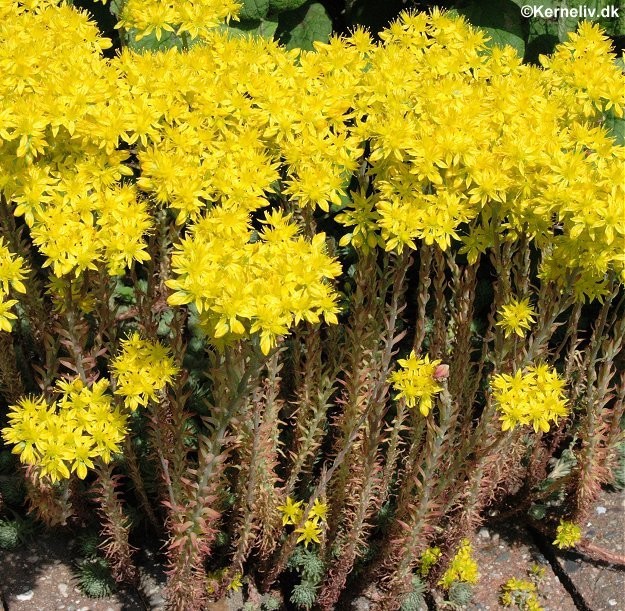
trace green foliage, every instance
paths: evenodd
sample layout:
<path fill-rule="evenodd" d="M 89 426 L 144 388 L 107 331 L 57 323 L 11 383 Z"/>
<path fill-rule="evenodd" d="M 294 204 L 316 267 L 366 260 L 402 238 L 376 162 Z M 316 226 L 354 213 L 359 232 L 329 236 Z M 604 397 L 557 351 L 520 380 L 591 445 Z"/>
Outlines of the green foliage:
<path fill-rule="evenodd" d="M 17 548 L 20 543 L 18 523 L 15 520 L 9 521 L 0 520 L 0 549 L 7 550 L 12 550 Z"/>
<path fill-rule="evenodd" d="M 290 598 L 290 602 L 301 608 L 310 609 L 314 604 L 316 597 L 316 585 L 307 580 L 303 580 L 302 582 L 294 586 Z"/>
<path fill-rule="evenodd" d="M 76 545 L 76 553 L 83 558 L 93 558 L 98 555 L 100 543 L 101 543 L 100 538 L 97 532 L 90 530 L 83 533 L 77 538 Z"/>
<path fill-rule="evenodd" d="M 18 517 L 10 520 L 0 520 L 0 549 L 8 551 L 13 550 L 26 542 L 29 537 L 33 534 L 34 527 L 31 521 L 26 519 L 22 519 Z"/>
<path fill-rule="evenodd" d="M 528 511 L 529 516 L 533 519 L 540 520 L 544 519 L 547 514 L 547 508 L 545 504 L 539 503 L 532 503 Z"/>
<path fill-rule="evenodd" d="M 577 459 L 571 446 L 563 450 L 559 458 L 554 458 L 550 460 L 551 470 L 548 477 L 543 485 L 547 487 L 556 480 L 569 475 L 571 471 L 577 464 Z"/>
<path fill-rule="evenodd" d="M 529 510 L 529 514 L 533 519 L 540 520 L 544 519 L 547 514 L 549 506 L 560 506 L 565 498 L 565 493 L 561 486 L 556 486 L 557 481 L 570 475 L 572 470 L 576 467 L 578 461 L 573 450 L 576 440 L 571 441 L 570 447 L 564 449 L 559 457 L 550 459 L 549 464 L 551 468 L 549 474 L 543 481 L 538 484 L 537 489 L 542 498 L 541 502 L 532 503 Z M 545 496 L 545 492 L 551 490 L 549 494 Z"/>
<path fill-rule="evenodd" d="M 227 546 L 230 542 L 230 537 L 228 533 L 224 531 L 218 531 L 215 537 L 215 547 L 223 547 Z"/>
<path fill-rule="evenodd" d="M 290 558 L 288 563 L 288 567 L 298 572 L 301 576 L 301 582 L 294 586 L 290 599 L 293 604 L 307 609 L 311 608 L 314 603 L 316 598 L 318 585 L 325 574 L 325 567 L 323 562 L 314 549 L 309 549 L 297 547 Z"/>
<path fill-rule="evenodd" d="M 269 8 L 272 13 L 278 13 L 286 11 L 296 10 L 305 4 L 309 0 L 269 0 Z"/>
<path fill-rule="evenodd" d="M 425 585 L 421 578 L 417 575 L 413 575 L 412 582 L 412 590 L 403 601 L 401 607 L 400 611 L 420 611 L 425 605 L 424 595 L 425 589 Z"/>
<path fill-rule="evenodd" d="M 250 35 L 262 37 L 268 39 L 273 39 L 277 30 L 278 26 L 277 18 L 273 17 L 268 17 L 263 19 L 234 22 L 229 26 L 224 26 L 231 35 L 235 37 L 250 36 Z"/>
<path fill-rule="evenodd" d="M 23 501 L 25 492 L 22 478 L 18 476 L 0 476 L 0 496 L 3 500 L 5 502 L 10 505 L 20 505 Z"/>
<path fill-rule="evenodd" d="M 615 139 L 616 143 L 621 146 L 625 146 L 625 119 L 616 117 L 611 111 L 610 113 L 607 113 L 604 124 L 605 126 L 611 133 Z"/>
<path fill-rule="evenodd" d="M 332 22 L 323 5 L 319 3 L 305 4 L 297 10 L 286 12 L 280 15 L 278 28 L 276 35 L 279 41 L 285 45 L 287 49 L 300 48 L 307 50 L 312 50 L 314 41 L 327 41 L 332 31 Z"/>
<path fill-rule="evenodd" d="M 270 6 L 269 0 L 242 0 L 242 7 L 239 14 L 239 17 L 242 21 L 247 20 L 260 20 L 267 16 Z"/>
<path fill-rule="evenodd" d="M 289 561 L 289 567 L 294 569 L 301 574 L 303 579 L 315 583 L 319 582 L 322 578 L 324 574 L 324 564 L 322 560 L 314 549 L 309 549 L 297 547 L 294 552 Z"/>
<path fill-rule="evenodd" d="M 471 585 L 465 582 L 454 582 L 450 587 L 448 593 L 448 600 L 452 605 L 460 607 L 466 607 L 471 601 L 473 594 L 473 589 Z"/>
<path fill-rule="evenodd" d="M 84 594 L 93 598 L 103 598 L 111 595 L 115 590 L 115 584 L 108 562 L 102 557 L 82 559 L 76 563 L 76 575 L 79 587 Z"/>
<path fill-rule="evenodd" d="M 277 611 L 280 609 L 281 605 L 279 598 L 275 595 L 269 594 L 263 599 L 262 607 L 264 611 Z"/>

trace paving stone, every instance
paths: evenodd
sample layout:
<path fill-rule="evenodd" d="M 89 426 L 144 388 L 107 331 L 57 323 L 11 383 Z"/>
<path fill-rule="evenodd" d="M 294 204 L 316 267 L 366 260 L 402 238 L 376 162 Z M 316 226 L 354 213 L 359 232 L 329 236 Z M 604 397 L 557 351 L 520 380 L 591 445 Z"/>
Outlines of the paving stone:
<path fill-rule="evenodd" d="M 529 543 L 530 537 L 524 529 L 504 526 L 500 529 L 491 528 L 492 537 L 488 541 L 478 536 L 473 540 L 474 556 L 478 564 L 481 579 L 474 587 L 474 594 L 472 602 L 467 608 L 473 611 L 499 610 L 503 608 L 499 600 L 502 585 L 511 578 L 527 579 L 533 564 L 544 569 L 545 574 L 538 587 L 539 602 L 546 611 L 576 611 L 576 607 L 568 593 L 552 570 L 550 565 L 538 548 Z M 437 595 L 440 608 L 443 599 Z"/>
<path fill-rule="evenodd" d="M 73 570 L 73 557 L 67 533 L 62 530 L 47 531 L 10 554 L 0 554 L 0 592 L 9 611 L 51 611 L 55 610 L 72 611 L 106 611 L 110 609 L 114 611 L 139 611 L 145 608 L 138 599 L 127 592 L 121 592 L 105 600 L 92 599 L 81 593 L 77 586 Z"/>
<path fill-rule="evenodd" d="M 241 592 L 231 592 L 225 597 L 215 602 L 208 603 L 205 611 L 240 611 L 243 607 L 243 597 Z"/>
<path fill-rule="evenodd" d="M 67 533 L 46 532 L 23 548 L 0 557 L 0 592 L 10 611 L 139 611 L 145 608 L 137 598 L 125 591 L 103 600 L 91 600 L 79 592 L 72 569 L 73 559 Z M 481 528 L 473 538 L 475 554 L 482 580 L 475 586 L 473 602 L 466 608 L 470 611 L 498 611 L 504 608 L 499 603 L 500 588 L 510 577 L 525 578 L 533 563 L 545 568 L 545 577 L 539 586 L 540 603 L 546 611 L 577 611 L 572 598 L 554 573 L 544 555 L 532 544 L 530 536 L 521 527 L 513 525 L 500 528 Z M 625 580 L 622 572 L 589 561 L 571 554 L 561 553 L 556 557 L 565 576 L 577 588 L 588 608 L 594 611 L 625 611 Z M 604 493 L 585 526 L 585 536 L 590 537 L 593 543 L 611 552 L 623 555 L 625 550 L 625 493 Z M 152 557 L 142 551 L 140 558 L 141 591 L 150 608 L 155 611 L 165 608 L 163 596 L 165 576 Z M 378 598 L 371 583 L 369 587 L 349 608 L 354 611 L 376 611 Z M 231 593 L 228 597 L 210 605 L 210 611 L 241 611 L 244 602 L 240 593 Z M 443 598 L 439 592 L 435 598 L 442 609 Z M 67 599 L 71 591 L 70 605 Z"/>
<path fill-rule="evenodd" d="M 625 578 L 622 567 L 620 569 L 603 566 L 589 560 L 585 557 L 570 553 L 563 552 L 557 554 L 558 562 L 588 607 L 594 611 L 625 611 Z M 593 544 L 601 547 L 610 552 L 623 555 L 625 551 L 625 491 L 620 492 L 602 492 L 595 511 L 591 512 L 589 519 L 584 526 L 583 535 L 591 540 Z"/>

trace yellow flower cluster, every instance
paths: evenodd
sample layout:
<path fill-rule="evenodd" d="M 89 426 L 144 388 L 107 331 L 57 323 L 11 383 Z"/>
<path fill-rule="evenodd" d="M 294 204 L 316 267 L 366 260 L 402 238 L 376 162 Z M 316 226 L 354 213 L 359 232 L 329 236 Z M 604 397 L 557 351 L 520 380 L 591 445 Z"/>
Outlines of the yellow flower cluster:
<path fill-rule="evenodd" d="M 211 48 L 196 47 L 183 55 L 174 50 L 165 53 L 137 55 L 126 51 L 117 59 L 125 80 L 133 90 L 133 99 L 127 103 L 136 117 L 135 136 L 141 170 L 137 185 L 158 203 L 170 207 L 177 215 L 178 223 L 197 220 L 209 203 L 220 203 L 226 207 L 251 211 L 268 206 L 264 193 L 274 191 L 279 178 L 278 164 L 263 139 L 267 118 L 246 93 L 244 69 L 249 75 L 249 66 L 254 64 L 251 54 L 280 54 L 276 46 L 263 49 L 261 42 L 229 40 L 227 36 L 215 34 L 211 40 Z M 157 80 L 149 75 L 159 75 Z"/>
<path fill-rule="evenodd" d="M 510 48 L 486 48 L 484 35 L 457 17 L 435 10 L 431 14 L 405 13 L 383 33 L 378 44 L 363 29 L 316 46 L 315 52 L 289 51 L 270 40 L 232 37 L 214 26 L 237 14 L 234 0 L 150 1 L 127 0 L 122 7 L 121 24 L 137 35 L 173 33 L 205 40 L 189 50 L 139 54 L 125 49 L 117 58 L 106 60 L 101 52 L 110 46 L 84 12 L 52 0 L 0 0 L 0 189 L 13 213 L 24 218 L 54 277 L 105 267 L 111 275 L 148 259 L 145 237 L 153 223 L 150 206 L 172 210 L 179 224 L 194 223 L 177 249 L 175 266 L 180 271 L 172 303 L 195 303 L 203 313 L 207 329 L 217 337 L 259 331 L 264 352 L 300 318 L 334 320 L 336 297 L 324 281 L 337 276 L 337 268 L 321 257 L 321 233 L 309 245 L 299 237 L 271 245 L 240 220 L 278 202 L 299 215 L 298 206 L 340 211 L 336 219 L 348 229 L 341 241 L 366 250 L 416 248 L 419 240 L 447 249 L 459 239 L 470 262 L 494 244 L 496 232 L 511 240 L 523 231 L 544 252 L 542 276 L 565 282 L 565 274 L 577 273 L 574 289 L 578 297 L 600 295 L 611 272 L 625 279 L 625 148 L 616 144 L 602 125 L 606 114 L 621 116 L 625 106 L 624 79 L 598 26 L 586 25 L 540 67 L 524 65 Z M 224 243 L 212 239 L 210 255 L 196 237 L 205 223 L 213 226 L 219 219 Z M 287 283 L 279 287 L 268 254 L 290 264 Z M 229 275 L 222 294 L 204 282 L 219 270 Z M 348 193 L 352 176 L 367 167 L 367 188 Z M 287 233 L 286 221 L 278 220 L 277 234 Z M 257 291 L 249 301 L 248 281 Z M 230 218 L 237 229 L 229 235 Z"/>
<path fill-rule="evenodd" d="M 574 101 L 573 111 L 578 114 L 580 121 L 596 117 L 598 113 L 613 111 L 616 117 L 622 118 L 625 110 L 623 104 L 623 76 L 613 69 L 612 43 L 597 25 L 590 22 L 581 22 L 577 32 L 569 34 L 569 40 L 559 45 L 551 56 L 541 56 L 540 61 L 543 66 L 551 71 L 552 77 L 560 87 L 558 95 L 568 102 Z"/>
<path fill-rule="evenodd" d="M 375 194 L 368 196 L 362 193 L 351 192 L 351 202 L 348 208 L 336 216 L 335 220 L 344 226 L 353 229 L 340 238 L 339 245 L 344 246 L 350 244 L 366 253 L 379 246 L 384 246 L 384 242 L 378 231 L 377 223 L 381 217 L 375 208 L 378 199 Z"/>
<path fill-rule="evenodd" d="M 88 386 L 77 379 L 69 382 L 58 382 L 56 389 L 60 394 L 58 401 L 48 402 L 43 397 L 33 398 L 23 398 L 15 405 L 11 406 L 8 414 L 9 426 L 1 430 L 6 443 L 14 444 L 13 453 L 19 454 L 22 462 L 40 467 L 42 475 L 47 476 L 53 481 L 68 478 L 73 471 L 82 479 L 86 476 L 88 469 L 93 467 L 93 459 L 99 457 L 105 462 L 110 462 L 112 454 L 119 452 L 127 429 L 127 415 L 113 406 L 113 396 L 107 392 L 109 385 L 108 380 L 102 379 Z"/>
<path fill-rule="evenodd" d="M 561 520 L 556 531 L 556 538 L 553 543 L 561 549 L 573 547 L 579 543 L 581 539 L 581 528 L 572 522 Z"/>
<path fill-rule="evenodd" d="M 135 332 L 121 342 L 121 353 L 111 361 L 111 370 L 114 374 L 116 383 L 115 394 L 123 396 L 125 407 L 133 411 L 139 407 L 147 405 L 148 401 L 157 399 L 157 392 L 163 389 L 179 371 L 167 349 L 159 343 L 142 339 L 139 334 Z"/>
<path fill-rule="evenodd" d="M 433 546 L 427 548 L 422 554 L 420 558 L 420 575 L 425 578 L 429 573 L 431 569 L 440 559 L 442 555 L 441 549 L 437 546 Z"/>
<path fill-rule="evenodd" d="M 563 282 L 572 269 L 579 274 L 573 288 L 578 298 L 601 295 L 607 273 L 614 271 L 625 281 L 623 246 L 625 239 L 625 148 L 616 145 L 601 124 L 607 111 L 621 117 L 625 103 L 625 80 L 607 40 L 596 25 L 586 24 L 551 58 L 543 59 L 543 69 L 523 64 L 511 48 L 486 49 L 483 35 L 451 16 L 433 10 L 432 15 L 404 14 L 382 34 L 383 44 L 367 50 L 368 66 L 357 88 L 354 132 L 370 142 L 373 188 L 365 200 L 355 199 L 338 219 L 352 230 L 343 240 L 368 250 L 380 236 L 386 249 L 416 248 L 418 239 L 448 250 L 453 240 L 461 240 L 470 262 L 494 244 L 495 232 L 510 240 L 525 232 L 545 254 L 542 276 Z"/>
<path fill-rule="evenodd" d="M 398 392 L 396 399 L 404 398 L 408 407 L 418 406 L 423 416 L 427 416 L 432 408 L 434 396 L 442 391 L 443 387 L 438 383 L 435 377 L 436 371 L 441 362 L 440 360 L 430 361 L 428 355 L 418 359 L 413 349 L 408 359 L 398 359 L 400 369 L 389 376 L 389 381 Z"/>
<path fill-rule="evenodd" d="M 282 514 L 282 524 L 286 525 L 290 524 L 295 525 L 300 521 L 303 513 L 302 505 L 302 501 L 295 501 L 288 495 L 285 504 L 277 508 Z"/>
<path fill-rule="evenodd" d="M 544 611 L 540 605 L 536 596 L 537 588 L 535 584 L 528 580 L 514 578 L 510 578 L 502 587 L 502 593 L 500 598 L 501 602 L 504 607 L 510 607 L 514 606 L 523 611 Z"/>
<path fill-rule="evenodd" d="M 110 462 L 112 455 L 119 452 L 127 431 L 128 412 L 156 397 L 156 392 L 162 389 L 178 371 L 163 345 L 143 340 L 135 333 L 123 341 L 121 354 L 112 361 L 111 367 L 117 377 L 115 393 L 124 396 L 124 408 L 114 407 L 114 396 L 109 391 L 109 380 L 101 379 L 88 385 L 77 379 L 57 382 L 56 388 L 59 398 L 49 403 L 44 397 L 22 399 L 10 409 L 8 416 L 9 426 L 1 430 L 6 443 L 15 444 L 13 452 L 19 454 L 22 462 L 40 466 L 41 474 L 55 481 L 69 477 L 74 471 L 81 480 L 86 476 L 88 469 L 94 466 L 93 459 L 99 457 L 106 463 Z"/>
<path fill-rule="evenodd" d="M 298 234 L 298 226 L 291 221 L 290 216 L 277 211 L 266 214 L 263 227 L 254 242 L 247 212 L 217 206 L 190 228 L 189 234 L 177 247 L 172 259 L 172 268 L 178 278 L 167 281 L 167 285 L 175 291 L 169 298 L 169 304 L 176 305 L 191 303 L 197 308 L 203 328 L 217 339 L 225 337 L 259 332 L 261 350 L 266 355 L 274 345 L 277 337 L 288 332 L 291 325 L 302 320 L 315 323 L 323 317 L 327 322 L 336 323 L 338 309 L 336 293 L 326 280 L 338 276 L 341 270 L 340 265 L 325 253 L 325 236 L 321 233 L 316 234 L 310 243 Z"/>
<path fill-rule="evenodd" d="M 133 173 L 125 163 L 130 154 L 116 149 L 123 137 L 128 143 L 135 124 L 118 68 L 103 60 L 101 51 L 111 46 L 110 41 L 100 37 L 96 26 L 88 21 L 87 15 L 65 3 L 41 2 L 20 3 L 4 0 L 0 3 L 0 63 L 2 70 L 0 81 L 0 189 L 17 216 L 23 216 L 30 228 L 33 240 L 46 257 L 45 266 L 50 266 L 55 276 L 78 273 L 105 263 L 111 274 L 119 274 L 133 261 L 144 261 L 148 258 L 143 237 L 151 223 L 146 204 L 137 200 L 136 187 L 118 182 Z"/>
<path fill-rule="evenodd" d="M 518 370 L 513 375 L 505 374 L 496 374 L 491 381 L 492 397 L 499 411 L 503 431 L 519 426 L 532 425 L 535 431 L 549 432 L 550 422 L 557 424 L 559 418 L 568 416 L 567 400 L 564 391 L 565 382 L 555 370 L 546 365 L 542 364 L 528 367 L 525 371 Z"/>
<path fill-rule="evenodd" d="M 126 0 L 123 4 L 117 27 L 136 30 L 136 41 L 153 33 L 157 40 L 161 40 L 164 32 L 171 32 L 179 36 L 186 34 L 192 39 L 206 36 L 209 31 L 237 16 L 242 3 L 231 0 L 177 0 L 173 2 L 169 0 Z"/>
<path fill-rule="evenodd" d="M 316 498 L 312 507 L 304 522 L 303 526 L 295 529 L 298 534 L 297 543 L 304 542 L 306 548 L 310 542 L 320 543 L 320 537 L 323 532 L 320 523 L 326 522 L 328 509 L 327 504 Z M 299 524 L 302 519 L 303 515 L 302 501 L 294 501 L 291 497 L 287 497 L 285 505 L 277 507 L 282 514 L 282 522 L 284 526 L 290 524 L 295 525 Z"/>
<path fill-rule="evenodd" d="M 495 325 L 503 327 L 505 337 L 515 334 L 520 337 L 524 337 L 524 331 L 530 329 L 530 324 L 535 322 L 535 317 L 536 312 L 530 304 L 529 298 L 518 300 L 514 299 L 504 306 L 497 312 L 499 319 Z"/>
<path fill-rule="evenodd" d="M 12 253 L 9 250 L 5 245 L 2 237 L 0 237 L 0 331 L 11 332 L 12 328 L 10 321 L 16 319 L 16 315 L 10 311 L 13 306 L 17 304 L 17 300 L 8 298 L 10 289 L 20 293 L 25 293 L 26 289 L 22 281 L 24 280 L 26 272 L 23 258 Z"/>
<path fill-rule="evenodd" d="M 468 539 L 463 539 L 460 546 L 450 564 L 437 584 L 448 590 L 452 584 L 456 582 L 462 582 L 472 584 L 477 583 L 479 576 L 477 563 L 472 556 L 473 551 L 471 543 Z"/>

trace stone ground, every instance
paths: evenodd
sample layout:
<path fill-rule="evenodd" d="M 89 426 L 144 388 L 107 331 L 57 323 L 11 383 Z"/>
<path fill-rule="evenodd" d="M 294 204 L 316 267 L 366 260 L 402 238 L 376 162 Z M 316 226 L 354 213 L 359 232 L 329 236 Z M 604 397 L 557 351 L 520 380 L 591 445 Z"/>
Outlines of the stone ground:
<path fill-rule="evenodd" d="M 498 599 L 501 585 L 511 577 L 526 578 L 531 566 L 536 565 L 545 568 L 545 576 L 539 587 L 540 601 L 545 611 L 625 611 L 625 570 L 603 562 L 597 562 L 584 555 L 555 551 L 540 535 L 511 524 L 501 528 L 481 529 L 474 539 L 475 554 L 480 568 L 481 578 L 475 589 L 473 601 L 466 609 L 474 611 L 491 611 L 503 609 Z M 79 591 L 73 571 L 72 542 L 66 534 L 47 532 L 15 552 L 5 552 L 0 558 L 0 595 L 5 611 L 138 611 L 163 609 L 163 592 L 164 576 L 149 553 L 143 553 L 138 562 L 141 567 L 140 587 L 134 591 L 122 591 L 107 599 L 90 599 Z M 604 492 L 585 527 L 584 536 L 605 551 L 621 556 L 625 555 L 625 492 L 615 493 Z M 240 611 L 243 606 L 242 594 L 236 593 L 228 598 L 211 604 L 208 611 Z M 354 600 L 349 611 L 375 611 L 375 595 Z M 429 602 L 429 611 L 451 609 L 437 593 Z"/>

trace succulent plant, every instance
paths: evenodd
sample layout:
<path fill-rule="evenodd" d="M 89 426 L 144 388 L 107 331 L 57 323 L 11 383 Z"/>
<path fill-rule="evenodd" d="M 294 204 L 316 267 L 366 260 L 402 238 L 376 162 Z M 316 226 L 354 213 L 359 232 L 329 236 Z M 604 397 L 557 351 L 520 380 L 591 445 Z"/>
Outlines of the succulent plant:
<path fill-rule="evenodd" d="M 412 590 L 406 597 L 402 603 L 401 607 L 401 611 L 418 611 L 425 606 L 424 594 L 425 590 L 425 584 L 418 575 L 414 575 L 412 579 Z"/>
<path fill-rule="evenodd" d="M 469 583 L 463 582 L 454 582 L 449 589 L 448 596 L 449 602 L 456 606 L 461 607 L 467 606 L 471 601 L 473 594 L 473 588 Z"/>
<path fill-rule="evenodd" d="M 265 597 L 262 604 L 263 611 L 278 611 L 281 606 L 280 600 L 276 595 L 270 594 Z"/>
<path fill-rule="evenodd" d="M 10 520 L 0 520 L 0 549 L 7 550 L 11 550 L 16 549 L 19 545 L 24 543 L 28 537 L 32 534 L 33 528 L 33 524 L 28 520 L 17 518 Z"/>
<path fill-rule="evenodd" d="M 20 545 L 19 530 L 16 525 L 16 521 L 0 521 L 0 549 L 7 550 L 12 550 L 17 548 Z"/>
<path fill-rule="evenodd" d="M 108 562 L 102 557 L 81 559 L 76 565 L 77 578 L 78 584 L 82 592 L 86 595 L 93 598 L 101 598 L 109 596 L 115 591 L 115 583 L 112 576 Z"/>
<path fill-rule="evenodd" d="M 88 530 L 79 536 L 76 542 L 76 554 L 83 558 L 92 558 L 98 555 L 99 547 L 101 542 L 98 534 L 94 531 Z"/>
<path fill-rule="evenodd" d="M 25 490 L 24 489 L 23 480 L 18 476 L 0 476 L 0 494 L 5 502 L 10 505 L 19 505 L 23 503 Z"/>
<path fill-rule="evenodd" d="M 307 580 L 303 580 L 300 584 L 295 585 L 291 594 L 290 601 L 298 607 L 308 609 L 312 607 L 315 601 L 317 592 L 316 591 L 316 585 Z"/>

